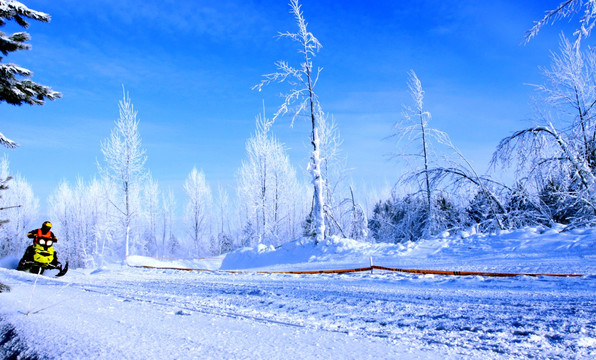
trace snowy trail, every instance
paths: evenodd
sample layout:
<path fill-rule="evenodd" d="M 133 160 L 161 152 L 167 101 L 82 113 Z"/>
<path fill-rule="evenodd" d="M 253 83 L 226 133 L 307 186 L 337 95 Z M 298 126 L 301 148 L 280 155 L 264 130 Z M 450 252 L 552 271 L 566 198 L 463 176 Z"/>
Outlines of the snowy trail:
<path fill-rule="evenodd" d="M 209 309 L 185 300 L 197 295 L 180 289 L 167 290 L 169 284 L 163 276 L 154 276 L 137 272 L 132 278 L 126 271 L 89 282 L 86 276 L 79 277 L 63 293 L 64 302 L 48 311 L 42 311 L 35 315 L 25 316 L 26 299 L 31 290 L 33 276 L 0 269 L 0 279 L 14 289 L 10 293 L 1 295 L 3 300 L 0 304 L 0 327 L 11 326 L 18 338 L 16 342 L 20 355 L 26 358 L 93 359 L 108 358 L 129 359 L 312 359 L 341 357 L 357 359 L 378 358 L 390 350 L 399 357 L 426 358 L 441 358 L 436 352 L 419 351 L 409 346 L 389 346 L 386 342 L 365 337 L 349 337 L 345 334 L 288 325 L 273 321 L 254 321 L 258 318 L 229 312 L 222 316 L 216 308 Z M 37 285 L 37 303 L 33 305 L 34 309 L 64 286 L 64 281 L 42 278 Z M 122 275 L 128 280 L 117 281 Z M 150 281 L 141 280 L 148 275 Z M 196 278 L 187 280 L 196 282 Z"/>
<path fill-rule="evenodd" d="M 501 279 L 419 276 L 389 274 L 311 275 L 275 275 L 200 273 L 122 268 L 95 274 L 73 273 L 70 279 L 40 279 L 37 291 L 49 300 L 62 288 L 64 302 L 27 317 L 20 313 L 32 286 L 33 276 L 0 269 L 0 279 L 13 287 L 13 292 L 0 295 L 5 298 L 0 307 L 0 314 L 18 330 L 30 335 L 34 320 L 46 319 L 79 340 L 81 333 L 88 334 L 88 344 L 67 347 L 67 353 L 105 354 L 106 347 L 125 354 L 125 358 L 159 358 L 197 358 L 197 349 L 208 347 L 209 356 L 225 358 L 396 358 L 406 354 L 411 358 L 517 358 L 589 358 L 596 353 L 596 277 L 571 279 L 527 278 Z M 315 339 L 325 350 L 311 348 Z M 128 346 L 138 349 L 131 353 Z M 47 306 L 56 301 L 46 301 Z"/>

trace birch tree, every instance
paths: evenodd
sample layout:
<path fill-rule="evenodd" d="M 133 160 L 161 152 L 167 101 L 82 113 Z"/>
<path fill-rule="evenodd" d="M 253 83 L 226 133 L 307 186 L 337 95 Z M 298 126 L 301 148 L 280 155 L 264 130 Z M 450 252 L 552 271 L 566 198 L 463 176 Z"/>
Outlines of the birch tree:
<path fill-rule="evenodd" d="M 78 236 L 80 235 L 79 228 L 82 224 L 83 218 L 79 218 L 80 210 L 77 206 L 76 196 L 73 190 L 67 182 L 62 182 L 54 193 L 49 198 L 49 203 L 51 210 L 51 216 L 57 226 L 55 232 L 60 241 L 61 257 L 63 260 L 67 260 L 71 263 L 73 267 L 84 267 L 84 261 L 82 252 L 84 252 L 84 246 L 79 246 L 82 239 Z"/>
<path fill-rule="evenodd" d="M 255 134 L 248 140 L 246 145 L 247 159 L 243 162 L 238 174 L 238 197 L 241 207 L 245 212 L 245 228 L 255 227 L 255 234 L 253 246 L 263 242 L 275 245 L 288 241 L 293 226 L 291 213 L 296 209 L 294 205 L 298 197 L 298 188 L 295 171 L 291 165 L 283 145 L 270 135 L 269 128 L 271 124 L 264 116 L 257 117 Z"/>
<path fill-rule="evenodd" d="M 571 17 L 582 9 L 583 9 L 583 13 L 579 18 L 579 26 L 574 32 L 575 40 L 573 45 L 575 49 L 579 49 L 582 40 L 590 36 L 591 32 L 596 24 L 596 0 L 563 0 L 558 6 L 551 10 L 547 11 L 543 18 L 540 20 L 535 22 L 535 25 L 531 29 L 526 32 L 525 41 L 528 42 L 537 35 L 540 30 L 546 25 L 554 23 L 559 20 Z"/>
<path fill-rule="evenodd" d="M 210 188 L 206 182 L 204 173 L 193 167 L 186 180 L 184 185 L 184 189 L 187 195 L 186 218 L 188 230 L 191 240 L 194 245 L 196 254 L 199 255 L 208 250 L 208 247 L 205 240 L 210 238 L 209 224 L 210 216 L 210 209 L 212 201 L 212 197 Z"/>
<path fill-rule="evenodd" d="M 9 184 L 8 184 L 13 178 L 13 177 L 6 174 L 7 178 L 1 178 L 0 176 L 0 192 L 4 191 L 9 189 Z M 9 221 L 10 220 L 6 219 L 0 217 L 0 227 L 4 224 L 8 223 Z M 1 208 L 0 207 L 0 211 L 7 210 L 5 209 L 11 208 L 14 206 L 20 206 L 18 205 L 9 205 Z M 0 201 L 2 201 L 2 193 L 0 193 Z"/>
<path fill-rule="evenodd" d="M 162 229 L 161 242 L 161 255 L 164 256 L 169 255 L 168 249 L 172 248 L 172 246 L 168 246 L 174 238 L 173 229 L 173 224 L 174 216 L 176 205 L 175 197 L 171 188 L 167 192 L 162 194 L 162 198 L 161 205 L 162 203 L 161 214 Z"/>
<path fill-rule="evenodd" d="M 119 110 L 120 116 L 117 120 L 109 138 L 101 144 L 101 149 L 105 162 L 105 167 L 100 167 L 100 171 L 106 175 L 116 186 L 118 190 L 117 198 L 109 200 L 118 212 L 123 233 L 125 257 L 129 256 L 130 250 L 135 244 L 131 244 L 131 228 L 140 213 L 138 200 L 140 185 L 147 175 L 144 166 L 146 160 L 145 151 L 141 145 L 141 139 L 138 129 L 137 111 L 135 111 L 128 93 L 123 90 L 123 98 L 119 103 Z"/>
<path fill-rule="evenodd" d="M 160 202 L 160 194 L 158 182 L 156 181 L 149 175 L 143 186 L 143 196 L 144 212 L 146 224 L 144 234 L 147 253 L 153 256 L 157 256 L 158 246 L 157 242 L 158 234 L 158 222 L 160 207 L 159 200 Z"/>
<path fill-rule="evenodd" d="M 32 188 L 25 178 L 17 174 L 11 183 L 9 187 L 4 190 L 0 201 L 0 208 L 4 208 L 2 216 L 9 220 L 0 226 L 0 256 L 20 254 L 29 244 L 30 240 L 26 238 L 27 231 L 31 230 L 34 225 L 33 221 L 36 219 L 39 209 L 39 201 L 34 195 Z M 10 171 L 8 158 L 5 155 L 0 161 L 0 178 L 7 179 Z"/>
<path fill-rule="evenodd" d="M 438 156 L 436 147 L 440 145 L 444 146 L 450 144 L 447 134 L 429 126 L 429 122 L 432 118 L 431 113 L 424 108 L 424 92 L 421 82 L 414 71 L 410 69 L 408 81 L 408 86 L 414 107 L 404 106 L 402 121 L 395 123 L 393 137 L 397 139 L 397 143 L 402 146 L 401 152 L 394 154 L 394 158 L 413 158 L 421 163 L 415 165 L 415 175 L 405 176 L 406 181 L 415 180 L 420 187 L 423 195 L 426 215 L 422 216 L 424 223 L 425 235 L 434 234 L 438 229 L 437 216 L 435 208 L 431 178 L 431 170 L 438 166 Z M 415 150 L 409 153 L 410 148 Z"/>
<path fill-rule="evenodd" d="M 502 219 L 504 215 L 505 208 L 495 189 L 499 189 L 504 186 L 485 175 L 480 175 L 460 151 L 454 146 L 446 133 L 430 127 L 429 122 L 432 116 L 424 107 L 424 91 L 421 83 L 414 71 L 410 71 L 408 85 L 414 104 L 413 108 L 404 106 L 403 119 L 395 125 L 395 133 L 391 136 L 397 139 L 397 143 L 403 146 L 401 152 L 394 154 L 394 158 L 414 159 L 420 162 L 414 165 L 415 170 L 403 177 L 402 182 L 416 183 L 419 188 L 423 198 L 419 201 L 414 198 L 402 202 L 408 207 L 413 203 L 418 211 L 423 211 L 419 218 L 423 225 L 420 232 L 416 230 L 415 234 L 419 233 L 423 236 L 433 235 L 440 231 L 444 230 L 445 224 L 452 222 L 444 220 L 450 216 L 445 211 L 449 210 L 449 206 L 445 206 L 446 197 L 434 195 L 438 188 L 449 188 L 453 190 L 465 188 L 480 191 L 489 199 L 489 207 L 491 211 L 491 218 L 499 229 L 505 229 Z M 392 202 L 397 203 L 403 201 L 398 197 L 394 197 Z M 425 206 L 420 210 L 420 202 Z M 416 220 L 412 224 L 419 226 Z M 412 147 L 412 152 L 408 151 Z"/>
<path fill-rule="evenodd" d="M 304 113 L 309 118 L 311 126 L 310 140 L 312 147 L 310 162 L 308 168 L 312 177 L 313 195 L 312 217 L 313 221 L 313 236 L 315 244 L 325 239 L 325 225 L 326 221 L 324 197 L 324 181 L 321 168 L 320 137 L 319 125 L 321 112 L 315 88 L 321 69 L 315 68 L 313 64 L 313 59 L 322 46 L 316 37 L 307 30 L 307 24 L 298 0 L 290 0 L 291 12 L 294 16 L 298 26 L 298 31 L 294 33 L 289 32 L 279 33 L 280 37 L 288 38 L 298 43 L 299 52 L 303 58 L 303 62 L 297 68 L 292 66 L 287 61 L 280 61 L 276 63 L 277 71 L 264 76 L 264 80 L 253 88 L 261 91 L 263 87 L 273 82 L 287 82 L 291 88 L 284 96 L 284 101 L 273 117 L 274 122 L 278 117 L 291 112 L 292 114 L 292 125 L 296 118 Z"/>
<path fill-rule="evenodd" d="M 72 267 L 103 267 L 105 255 L 115 260 L 113 256 L 114 223 L 113 218 L 115 214 L 112 205 L 105 200 L 111 196 L 109 192 L 110 185 L 94 179 L 88 183 L 79 178 L 74 186 L 65 181 L 61 183 L 58 187 L 50 196 L 48 201 L 50 215 L 56 225 L 54 230 L 60 241 L 61 256 L 67 259 Z"/>
<path fill-rule="evenodd" d="M 94 260 L 96 267 L 103 267 L 106 258 L 117 259 L 121 257 L 121 252 L 118 252 L 116 248 L 121 244 L 117 244 L 118 238 L 119 217 L 113 205 L 105 199 L 115 198 L 115 190 L 107 178 L 101 179 L 93 179 L 86 190 L 89 195 L 87 203 L 90 207 L 91 216 L 94 220 L 93 235 L 91 246 L 90 253 Z"/>
<path fill-rule="evenodd" d="M 492 165 L 517 166 L 518 175 L 535 181 L 538 187 L 555 189 L 559 196 L 563 196 L 567 199 L 558 204 L 566 204 L 567 210 L 561 209 L 557 211 L 574 215 L 567 218 L 564 222 L 582 223 L 596 218 L 596 75 L 596 56 L 593 51 L 580 51 L 562 35 L 559 54 L 553 54 L 552 66 L 544 71 L 547 83 L 536 86 L 542 96 L 542 109 L 546 104 L 552 113 L 541 109 L 538 113 L 538 124 L 515 132 L 501 141 L 493 155 Z M 554 122 L 551 117 L 553 112 L 559 123 Z"/>
<path fill-rule="evenodd" d="M 334 118 L 321 114 L 319 117 L 320 134 L 321 164 L 322 174 L 324 181 L 324 195 L 326 219 L 326 227 L 327 235 L 333 235 L 340 234 L 345 237 L 348 234 L 343 230 L 351 225 L 351 218 L 344 220 L 344 214 L 347 212 L 342 211 L 342 205 L 347 204 L 345 197 L 343 193 L 346 189 L 342 188 L 342 184 L 346 178 L 346 160 L 341 153 L 341 146 L 343 142 L 341 138 L 338 125 Z"/>

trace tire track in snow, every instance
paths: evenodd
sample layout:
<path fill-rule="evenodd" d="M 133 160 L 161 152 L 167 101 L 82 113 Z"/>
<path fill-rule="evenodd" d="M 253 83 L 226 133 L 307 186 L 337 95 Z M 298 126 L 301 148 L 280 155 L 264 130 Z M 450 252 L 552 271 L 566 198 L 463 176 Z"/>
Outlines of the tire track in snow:
<path fill-rule="evenodd" d="M 594 293 L 577 281 L 561 280 L 527 279 L 485 280 L 481 278 L 448 280 L 430 277 L 412 276 L 330 276 L 194 274 L 148 270 L 139 270 L 132 272 L 124 272 L 122 281 L 112 274 L 105 278 L 78 278 L 73 286 L 85 290 L 155 305 L 164 309 L 181 310 L 287 326 L 322 329 L 328 331 L 384 338 L 390 341 L 406 341 L 420 348 L 450 347 L 458 349 L 463 356 L 471 356 L 479 352 L 492 354 L 496 357 L 579 358 L 591 350 L 578 346 L 578 337 L 596 338 L 596 307 Z M 51 278 L 46 284 L 52 286 L 64 286 Z"/>

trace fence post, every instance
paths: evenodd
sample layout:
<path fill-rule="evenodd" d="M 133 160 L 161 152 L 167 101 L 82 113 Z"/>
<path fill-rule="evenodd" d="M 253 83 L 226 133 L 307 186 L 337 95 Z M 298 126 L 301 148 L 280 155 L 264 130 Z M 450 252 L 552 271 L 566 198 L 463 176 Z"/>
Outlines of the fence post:
<path fill-rule="evenodd" d="M 370 260 L 371 273 L 372 275 L 374 270 L 373 265 L 373 259 L 371 255 Z"/>

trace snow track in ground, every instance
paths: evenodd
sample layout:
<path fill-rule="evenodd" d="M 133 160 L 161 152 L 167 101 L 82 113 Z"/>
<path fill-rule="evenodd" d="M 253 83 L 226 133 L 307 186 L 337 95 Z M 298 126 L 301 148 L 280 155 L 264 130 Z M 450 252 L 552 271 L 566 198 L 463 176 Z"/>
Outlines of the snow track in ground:
<path fill-rule="evenodd" d="M 125 358 L 159 358 L 192 358 L 202 348 L 226 358 L 326 358 L 309 352 L 313 342 L 326 338 L 327 356 L 339 358 L 396 358 L 405 354 L 411 357 L 494 358 L 590 358 L 596 354 L 596 278 L 538 278 L 520 277 L 509 279 L 473 277 L 445 277 L 402 275 L 392 273 L 328 275 L 233 274 L 116 268 L 111 271 L 88 275 L 74 271 L 67 280 L 40 278 L 37 292 L 49 299 L 44 305 L 55 305 L 34 315 L 14 314 L 27 303 L 20 299 L 31 291 L 34 276 L 0 268 L 0 278 L 14 289 L 0 310 L 17 331 L 30 327 L 33 321 L 47 318 L 77 339 L 76 332 L 84 334 L 82 348 L 93 358 L 93 351 L 111 347 L 119 355 L 130 346 L 136 348 L 138 353 L 126 353 Z M 114 352 L 102 350 L 98 354 L 110 357 Z M 248 349 L 256 352 L 248 356 L 240 355 Z M 73 350 L 62 355 L 82 350 L 77 346 Z M 288 354 L 283 348 L 299 352 Z M 36 303 L 33 310 L 44 306 Z M 60 290 L 64 293 L 52 299 Z M 141 338 L 150 340 L 138 344 Z"/>
<path fill-rule="evenodd" d="M 113 265 L 103 270 L 72 270 L 63 278 L 39 277 L 31 307 L 28 303 L 36 276 L 0 268 L 0 281 L 10 286 L 13 291 L 0 294 L 0 358 L 18 355 L 24 358 L 49 359 L 309 359 L 397 359 L 401 358 L 510 359 L 596 359 L 596 228 L 562 232 L 557 229 L 529 228 L 500 234 L 463 234 L 401 245 L 359 243 L 348 239 L 332 238 L 318 245 L 298 241 L 276 248 L 243 249 L 216 259 L 167 261 L 131 256 L 127 261 L 140 265 L 272 270 L 342 269 L 366 266 L 372 255 L 376 264 L 397 267 L 445 270 L 542 273 L 580 273 L 588 276 L 576 278 L 531 277 L 493 278 L 474 276 L 437 276 L 374 272 L 304 275 L 175 271 L 135 268 Z"/>

